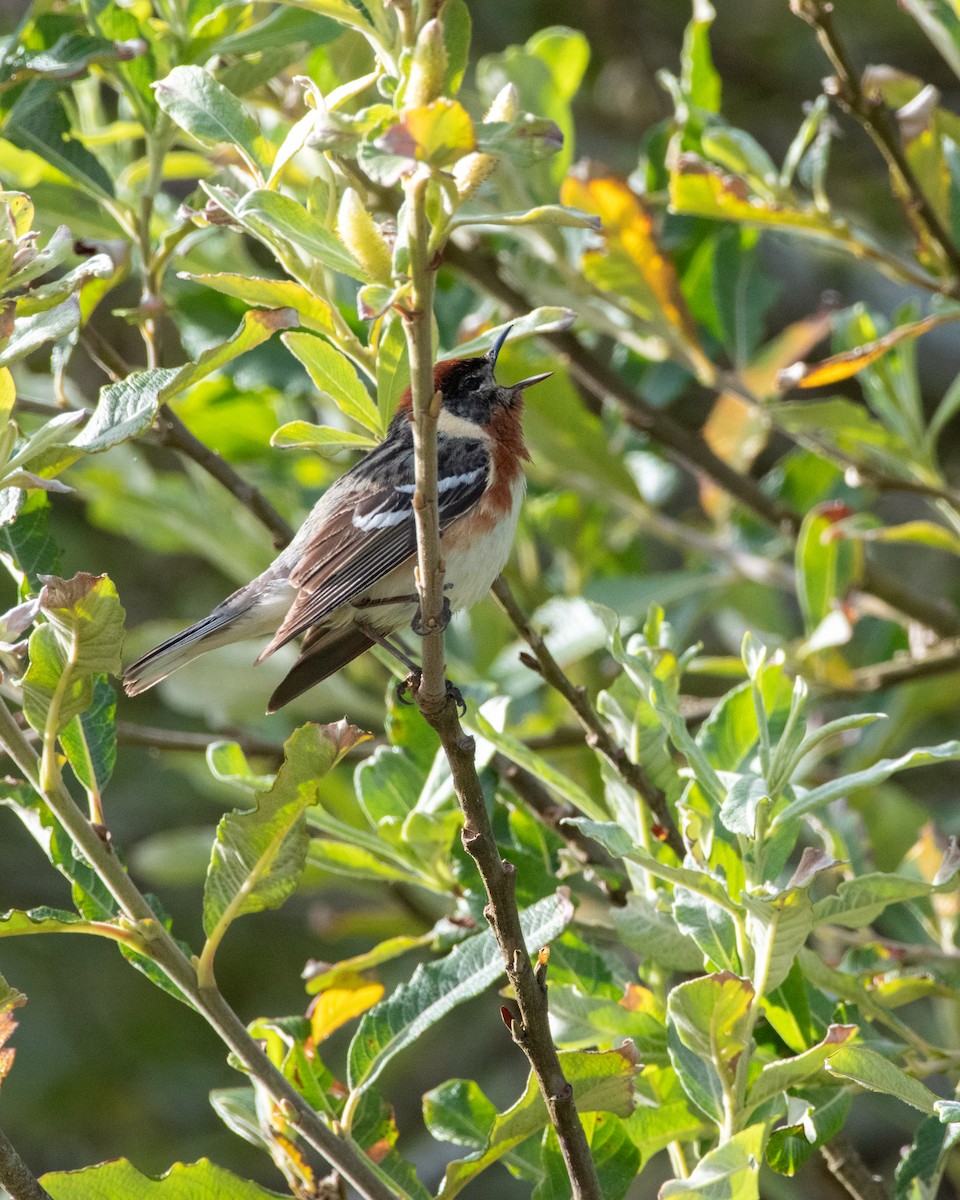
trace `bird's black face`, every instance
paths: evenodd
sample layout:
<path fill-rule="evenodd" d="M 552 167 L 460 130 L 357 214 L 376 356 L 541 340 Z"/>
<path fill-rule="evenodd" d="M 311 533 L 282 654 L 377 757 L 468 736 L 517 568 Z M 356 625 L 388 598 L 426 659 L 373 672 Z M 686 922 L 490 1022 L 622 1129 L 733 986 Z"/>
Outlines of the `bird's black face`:
<path fill-rule="evenodd" d="M 444 409 L 453 415 L 483 427 L 487 426 L 499 407 L 511 408 L 521 403 L 524 389 L 548 377 L 548 373 L 532 377 L 509 386 L 500 385 L 495 377 L 497 358 L 510 330 L 508 326 L 485 356 L 455 361 L 444 374 L 440 383 Z"/>
<path fill-rule="evenodd" d="M 489 423 L 498 405 L 511 405 L 514 401 L 514 389 L 501 386 L 497 383 L 494 373 L 494 365 L 486 356 L 457 361 L 442 379 L 443 408 L 452 415 L 484 427 Z"/>

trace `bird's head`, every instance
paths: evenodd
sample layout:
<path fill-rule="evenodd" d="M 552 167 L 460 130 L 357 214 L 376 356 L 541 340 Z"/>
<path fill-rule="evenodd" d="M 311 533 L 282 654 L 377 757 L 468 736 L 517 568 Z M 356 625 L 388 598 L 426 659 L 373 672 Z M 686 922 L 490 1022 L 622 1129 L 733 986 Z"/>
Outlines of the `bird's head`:
<path fill-rule="evenodd" d="M 442 396 L 442 410 L 454 417 L 486 429 L 499 412 L 521 409 L 523 393 L 527 388 L 548 378 L 551 373 L 538 374 L 511 385 L 499 383 L 494 376 L 498 355 L 510 331 L 509 325 L 498 337 L 488 352 L 483 356 L 450 360 L 438 364 L 435 369 L 434 381 Z"/>

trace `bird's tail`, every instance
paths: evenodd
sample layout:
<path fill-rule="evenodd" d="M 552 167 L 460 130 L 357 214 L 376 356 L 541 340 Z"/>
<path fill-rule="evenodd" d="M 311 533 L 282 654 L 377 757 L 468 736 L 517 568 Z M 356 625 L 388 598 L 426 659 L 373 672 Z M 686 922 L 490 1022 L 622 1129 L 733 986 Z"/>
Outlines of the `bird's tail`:
<path fill-rule="evenodd" d="M 164 641 L 125 669 L 122 679 L 124 689 L 129 696 L 135 696 L 154 686 L 173 672 L 208 650 L 227 644 L 248 635 L 234 628 L 238 613 L 215 612 Z"/>

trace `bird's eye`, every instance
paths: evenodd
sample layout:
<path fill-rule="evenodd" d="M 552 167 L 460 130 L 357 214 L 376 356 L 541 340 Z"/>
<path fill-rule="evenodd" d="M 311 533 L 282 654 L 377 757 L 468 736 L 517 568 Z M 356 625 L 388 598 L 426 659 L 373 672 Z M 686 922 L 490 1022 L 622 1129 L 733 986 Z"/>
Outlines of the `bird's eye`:
<path fill-rule="evenodd" d="M 459 388 L 462 393 L 468 393 L 476 391 L 480 387 L 481 379 L 479 375 L 469 375 L 460 382 Z"/>

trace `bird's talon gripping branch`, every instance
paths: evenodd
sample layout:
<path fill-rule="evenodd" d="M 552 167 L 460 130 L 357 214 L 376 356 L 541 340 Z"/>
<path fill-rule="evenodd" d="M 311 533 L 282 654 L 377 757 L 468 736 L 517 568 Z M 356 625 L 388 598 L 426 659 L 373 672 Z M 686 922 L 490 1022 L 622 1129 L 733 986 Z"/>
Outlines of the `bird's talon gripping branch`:
<path fill-rule="evenodd" d="M 396 685 L 395 692 L 397 701 L 404 706 L 412 706 L 415 702 L 414 698 L 421 681 L 421 673 L 418 669 L 412 671 L 401 681 Z"/>
<path fill-rule="evenodd" d="M 457 707 L 459 717 L 466 716 L 467 706 L 460 689 L 455 686 L 450 680 L 446 680 L 446 697 L 454 701 Z"/>
<path fill-rule="evenodd" d="M 411 622 L 411 628 L 417 636 L 423 637 L 433 631 L 424 624 L 419 606 Z M 451 619 L 452 611 L 449 598 L 445 596 L 438 622 L 438 626 L 441 630 L 445 630 Z"/>

